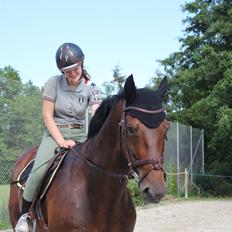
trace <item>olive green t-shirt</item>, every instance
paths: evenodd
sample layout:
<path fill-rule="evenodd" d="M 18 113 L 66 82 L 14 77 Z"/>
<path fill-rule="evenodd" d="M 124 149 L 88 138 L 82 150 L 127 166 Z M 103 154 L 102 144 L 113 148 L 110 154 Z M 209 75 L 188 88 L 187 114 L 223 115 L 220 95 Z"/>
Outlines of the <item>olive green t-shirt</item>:
<path fill-rule="evenodd" d="M 87 107 L 96 104 L 100 104 L 101 101 L 100 96 L 100 92 L 99 88 L 95 85 L 87 85 L 83 79 L 79 85 L 73 88 L 69 86 L 66 79 L 64 75 L 57 75 L 59 76 L 54 76 L 50 78 L 46 83 L 44 89 L 43 95 L 43 99 L 45 99 L 54 102 L 55 106 L 54 115 L 54 119 L 57 125 L 63 125 L 76 123 L 79 124 L 84 124 L 85 114 Z"/>

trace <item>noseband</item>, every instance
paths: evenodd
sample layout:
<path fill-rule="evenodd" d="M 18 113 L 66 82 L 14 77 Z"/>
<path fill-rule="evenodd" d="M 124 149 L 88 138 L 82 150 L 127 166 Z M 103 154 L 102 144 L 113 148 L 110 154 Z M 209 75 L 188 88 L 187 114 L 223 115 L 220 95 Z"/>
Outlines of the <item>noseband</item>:
<path fill-rule="evenodd" d="M 128 164 L 128 165 L 132 170 L 133 171 L 138 174 L 138 168 L 143 166 L 146 165 L 151 165 L 151 169 L 150 167 L 140 178 L 139 176 L 139 186 L 146 177 L 152 170 L 159 170 L 163 172 L 164 174 L 164 179 L 166 176 L 165 172 L 163 168 L 164 158 L 162 157 L 155 157 L 154 159 L 136 160 L 135 156 L 132 152 L 132 150 L 128 140 L 128 135 L 126 117 L 126 112 L 129 110 L 139 111 L 145 113 L 152 114 L 156 114 L 164 111 L 164 109 L 152 110 L 147 110 L 139 107 L 129 106 L 130 107 L 125 107 L 124 111 L 123 111 L 120 123 L 119 122 L 120 127 L 121 147 L 122 150 L 122 144 L 125 144 L 127 152 L 126 153 L 126 157 Z"/>

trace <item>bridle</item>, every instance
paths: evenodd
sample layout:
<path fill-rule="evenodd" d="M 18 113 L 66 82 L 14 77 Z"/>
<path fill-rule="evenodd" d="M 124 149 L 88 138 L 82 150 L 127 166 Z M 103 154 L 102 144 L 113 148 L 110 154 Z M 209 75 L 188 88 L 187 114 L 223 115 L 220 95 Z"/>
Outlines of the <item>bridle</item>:
<path fill-rule="evenodd" d="M 119 124 L 120 126 L 120 133 L 121 149 L 122 151 L 125 146 L 126 152 L 125 157 L 131 170 L 137 174 L 139 179 L 139 186 L 146 177 L 152 170 L 159 170 L 163 172 L 164 173 L 164 177 L 166 180 L 166 174 L 163 168 L 164 158 L 162 157 L 156 157 L 152 159 L 148 159 L 140 160 L 136 159 L 135 156 L 132 151 L 131 146 L 128 140 L 128 134 L 127 127 L 126 114 L 129 110 L 138 111 L 145 113 L 152 114 L 157 114 L 163 112 L 164 110 L 165 109 L 161 108 L 157 110 L 148 110 L 138 107 L 133 106 L 129 106 L 124 108 L 121 119 Z M 140 177 L 139 178 L 138 172 L 138 168 L 139 168 L 145 165 L 151 165 L 151 167 Z"/>

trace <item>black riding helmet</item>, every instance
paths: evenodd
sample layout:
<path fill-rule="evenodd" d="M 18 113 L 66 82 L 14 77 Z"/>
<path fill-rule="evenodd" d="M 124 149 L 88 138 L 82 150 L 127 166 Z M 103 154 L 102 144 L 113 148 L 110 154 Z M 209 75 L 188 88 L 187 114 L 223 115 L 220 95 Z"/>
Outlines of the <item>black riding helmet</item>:
<path fill-rule="evenodd" d="M 75 68 L 78 64 L 79 63 L 84 60 L 84 55 L 80 47 L 75 44 L 71 43 L 63 43 L 58 49 L 56 53 L 56 61 L 58 69 L 62 72 L 71 68 Z"/>

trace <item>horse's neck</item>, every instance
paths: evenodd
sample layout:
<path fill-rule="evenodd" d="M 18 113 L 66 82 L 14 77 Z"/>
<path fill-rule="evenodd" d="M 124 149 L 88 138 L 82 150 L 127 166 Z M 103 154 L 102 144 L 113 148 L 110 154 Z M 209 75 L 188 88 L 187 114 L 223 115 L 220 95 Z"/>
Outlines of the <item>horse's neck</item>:
<path fill-rule="evenodd" d="M 115 171 L 120 169 L 120 170 L 125 172 L 125 169 L 127 169 L 127 166 L 124 158 L 120 150 L 120 132 L 119 125 L 124 107 L 124 102 L 125 101 L 121 100 L 112 109 L 103 126 L 99 132 L 95 137 L 93 143 L 94 141 L 95 147 L 95 152 L 92 158 L 94 158 L 95 162 L 100 163 L 101 166 L 108 170 Z"/>

